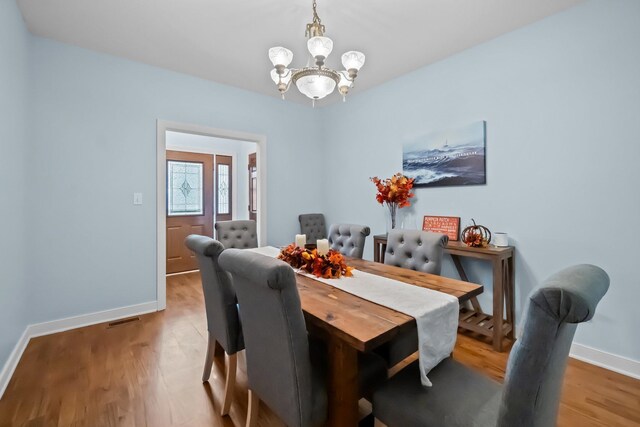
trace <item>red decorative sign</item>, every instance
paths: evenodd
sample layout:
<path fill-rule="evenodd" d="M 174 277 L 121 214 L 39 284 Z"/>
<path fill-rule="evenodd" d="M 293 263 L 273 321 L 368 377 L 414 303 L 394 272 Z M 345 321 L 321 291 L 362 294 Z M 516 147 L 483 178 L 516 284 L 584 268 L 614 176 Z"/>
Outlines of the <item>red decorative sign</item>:
<path fill-rule="evenodd" d="M 425 214 L 423 222 L 423 230 L 447 235 L 450 241 L 459 241 L 460 221 L 460 217 L 436 216 L 426 216 Z"/>

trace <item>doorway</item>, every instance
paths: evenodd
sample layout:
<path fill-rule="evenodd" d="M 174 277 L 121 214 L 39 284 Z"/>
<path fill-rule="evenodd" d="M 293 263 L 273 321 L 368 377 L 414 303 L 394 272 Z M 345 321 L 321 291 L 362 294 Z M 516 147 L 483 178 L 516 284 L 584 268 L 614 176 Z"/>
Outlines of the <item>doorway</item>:
<path fill-rule="evenodd" d="M 266 244 L 266 140 L 263 136 L 178 123 L 158 121 L 157 132 L 157 195 L 158 199 L 157 232 L 157 291 L 158 311 L 166 308 L 166 274 L 186 272 L 196 270 L 197 264 L 195 257 L 184 245 L 184 239 L 188 234 L 214 235 L 214 225 L 216 221 L 243 219 L 256 220 L 259 244 Z"/>
<path fill-rule="evenodd" d="M 250 207 L 252 186 L 250 180 L 243 171 L 250 170 L 249 161 L 256 157 L 256 143 L 248 141 L 230 140 L 222 138 L 171 131 L 166 131 L 167 185 L 167 274 L 184 273 L 198 269 L 197 260 L 194 254 L 185 247 L 184 240 L 190 234 L 197 234 L 214 237 L 214 224 L 221 221 L 257 219 L 257 213 L 251 216 Z"/>

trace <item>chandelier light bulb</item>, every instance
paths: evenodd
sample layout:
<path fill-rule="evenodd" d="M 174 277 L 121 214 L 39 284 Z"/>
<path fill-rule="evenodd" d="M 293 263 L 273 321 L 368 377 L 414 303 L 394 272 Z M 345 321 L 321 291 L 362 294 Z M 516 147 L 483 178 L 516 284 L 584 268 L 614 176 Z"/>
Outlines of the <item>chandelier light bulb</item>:
<path fill-rule="evenodd" d="M 293 54 L 290 50 L 283 47 L 274 47 L 269 50 L 269 57 L 274 67 L 282 66 L 283 67 L 287 67 L 291 63 L 293 58 Z"/>
<path fill-rule="evenodd" d="M 323 59 L 327 58 L 332 51 L 333 47 L 333 42 L 330 38 L 322 36 L 317 36 L 309 39 L 307 43 L 307 46 L 310 53 L 314 58 L 321 57 Z"/>
<path fill-rule="evenodd" d="M 365 62 L 365 56 L 363 53 L 356 51 L 350 51 L 342 54 L 342 63 L 346 70 L 354 70 L 359 71 Z"/>

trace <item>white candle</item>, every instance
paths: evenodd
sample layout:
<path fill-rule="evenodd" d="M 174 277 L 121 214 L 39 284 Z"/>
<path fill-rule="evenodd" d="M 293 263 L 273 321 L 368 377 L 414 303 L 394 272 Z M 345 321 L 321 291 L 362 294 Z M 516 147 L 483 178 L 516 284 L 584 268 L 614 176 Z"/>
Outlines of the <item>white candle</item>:
<path fill-rule="evenodd" d="M 329 243 L 327 239 L 318 239 L 317 242 L 317 253 L 320 255 L 325 255 L 329 250 Z"/>
<path fill-rule="evenodd" d="M 501 232 L 497 232 L 495 233 L 494 234 L 494 245 L 498 247 L 505 247 L 509 246 L 508 237 L 507 233 Z"/>
<path fill-rule="evenodd" d="M 305 247 L 306 241 L 306 235 L 304 234 L 297 234 L 295 237 L 295 242 L 296 246 L 303 248 Z"/>

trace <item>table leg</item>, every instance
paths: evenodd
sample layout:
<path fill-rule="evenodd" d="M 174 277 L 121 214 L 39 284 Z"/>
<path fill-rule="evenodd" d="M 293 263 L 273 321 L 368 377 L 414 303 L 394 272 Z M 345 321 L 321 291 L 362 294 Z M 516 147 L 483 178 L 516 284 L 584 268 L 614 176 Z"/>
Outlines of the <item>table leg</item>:
<path fill-rule="evenodd" d="M 504 260 L 496 260 L 493 264 L 493 349 L 502 352 L 503 332 L 504 304 L 503 284 L 504 272 Z"/>
<path fill-rule="evenodd" d="M 461 258 L 457 255 L 451 254 L 451 257 L 454 263 L 454 265 L 460 277 L 463 281 L 470 282 L 462 265 Z M 471 297 L 470 301 L 474 311 L 482 314 L 482 309 L 479 302 L 476 297 Z"/>
<path fill-rule="evenodd" d="M 379 256 L 379 261 L 380 263 L 384 263 L 385 259 L 385 251 L 386 253 L 387 244 L 385 243 L 380 243 L 379 248 L 380 251 Z"/>
<path fill-rule="evenodd" d="M 463 281 L 469 282 L 469 280 L 464 269 L 463 268 L 462 263 L 459 256 L 457 255 L 451 254 L 451 257 L 453 261 L 457 271 L 460 277 Z"/>
<path fill-rule="evenodd" d="M 514 255 L 507 259 L 507 267 L 508 271 L 506 281 L 506 286 L 509 290 L 508 297 L 506 302 L 507 310 L 507 320 L 511 325 L 511 330 L 508 335 L 508 338 L 515 339 L 515 330 L 516 326 L 515 315 L 515 274 Z"/>
<path fill-rule="evenodd" d="M 359 414 L 358 403 L 359 399 L 357 375 L 358 376 L 357 350 L 344 342 L 336 338 L 331 338 L 328 343 L 329 363 L 329 385 L 328 390 L 330 390 L 328 397 L 328 425 L 333 427 L 338 426 L 347 426 L 352 427 L 358 425 Z"/>
<path fill-rule="evenodd" d="M 380 262 L 380 247 L 381 247 L 380 243 L 374 240 L 374 262 Z"/>

